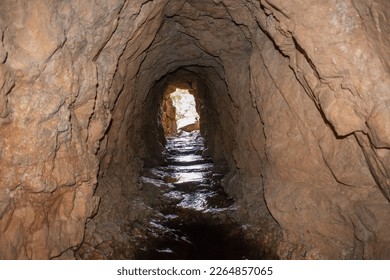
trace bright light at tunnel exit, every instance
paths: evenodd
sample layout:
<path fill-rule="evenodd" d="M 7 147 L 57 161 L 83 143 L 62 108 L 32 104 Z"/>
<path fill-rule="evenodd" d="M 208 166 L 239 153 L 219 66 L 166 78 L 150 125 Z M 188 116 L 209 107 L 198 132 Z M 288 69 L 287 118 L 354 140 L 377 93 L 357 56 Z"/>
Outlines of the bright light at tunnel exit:
<path fill-rule="evenodd" d="M 177 88 L 174 92 L 169 95 L 176 109 L 176 117 L 177 129 L 180 129 L 189 125 L 197 123 L 199 120 L 199 116 L 196 110 L 196 105 L 195 100 L 193 95 L 187 90 Z"/>

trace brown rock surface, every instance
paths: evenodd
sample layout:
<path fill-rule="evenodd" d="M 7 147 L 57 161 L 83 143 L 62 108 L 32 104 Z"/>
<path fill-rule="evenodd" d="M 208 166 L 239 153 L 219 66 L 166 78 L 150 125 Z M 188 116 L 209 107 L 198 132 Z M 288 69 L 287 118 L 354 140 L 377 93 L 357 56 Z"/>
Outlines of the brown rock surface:
<path fill-rule="evenodd" d="M 283 0 L 169 0 L 55 1 L 3 0 L 0 4 L 0 259 L 28 259 L 73 258 L 75 249 L 79 258 L 110 258 L 131 257 L 131 223 L 142 219 L 152 211 L 142 200 L 138 182 L 139 172 L 143 165 L 160 163 L 165 139 L 160 117 L 161 102 L 166 88 L 179 86 L 190 90 L 197 100 L 201 128 L 214 163 L 228 165 L 230 171 L 223 181 L 225 190 L 234 197 L 238 208 L 236 220 L 252 229 L 255 239 L 276 251 L 281 258 L 304 259 L 390 259 L 390 252 L 390 61 L 390 2 L 386 0 L 323 1 Z"/>
<path fill-rule="evenodd" d="M 176 109 L 171 98 L 169 94 L 165 93 L 163 99 L 161 109 L 161 122 L 164 130 L 164 134 L 167 136 L 172 136 L 176 134 L 177 133 L 176 114 Z"/>

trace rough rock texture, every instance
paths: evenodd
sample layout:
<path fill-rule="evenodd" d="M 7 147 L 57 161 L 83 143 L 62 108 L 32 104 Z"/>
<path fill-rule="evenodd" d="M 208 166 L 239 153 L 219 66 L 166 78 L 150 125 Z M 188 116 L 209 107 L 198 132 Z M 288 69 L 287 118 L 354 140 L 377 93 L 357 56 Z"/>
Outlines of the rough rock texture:
<path fill-rule="evenodd" d="M 165 93 L 163 99 L 161 109 L 161 123 L 163 127 L 164 131 L 165 136 L 173 136 L 177 134 L 176 113 L 176 109 L 171 98 L 170 99 L 170 95 Z"/>
<path fill-rule="evenodd" d="M 0 4 L 0 198 L 0 259 L 72 258 L 74 249 L 81 247 L 79 256 L 87 258 L 114 258 L 118 247 L 130 239 L 131 222 L 141 219 L 150 211 L 138 195 L 138 177 L 141 166 L 160 162 L 165 140 L 159 112 L 164 93 L 170 85 L 188 89 L 196 96 L 202 132 L 216 165 L 227 164 L 230 171 L 223 181 L 226 191 L 235 198 L 238 208 L 236 219 L 250 228 L 258 242 L 275 249 L 281 258 L 306 259 L 355 259 L 390 258 L 390 59 L 390 2 L 386 0 L 334 0 L 328 1 L 238 0 L 116 0 L 108 1 L 2 0 Z"/>

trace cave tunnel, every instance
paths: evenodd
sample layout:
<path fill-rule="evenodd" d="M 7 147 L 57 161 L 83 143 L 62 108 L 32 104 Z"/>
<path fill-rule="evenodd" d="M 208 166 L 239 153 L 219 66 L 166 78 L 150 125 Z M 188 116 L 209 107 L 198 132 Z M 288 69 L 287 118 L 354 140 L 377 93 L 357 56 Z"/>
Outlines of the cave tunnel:
<path fill-rule="evenodd" d="M 143 171 L 163 164 L 167 141 L 161 121 L 161 108 L 165 94 L 179 88 L 188 90 L 194 95 L 200 117 L 200 131 L 214 166 L 225 170 L 220 185 L 236 206 L 231 218 L 251 237 L 251 243 L 281 259 L 390 259 L 390 253 L 390 55 L 390 2 L 386 0 L 311 1 L 255 0 L 174 0 L 51 1 L 3 0 L 0 6 L 0 259 L 88 259 L 136 258 L 134 238 L 143 239 L 142 224 L 154 215 L 159 204 L 159 191 L 140 183 Z"/>

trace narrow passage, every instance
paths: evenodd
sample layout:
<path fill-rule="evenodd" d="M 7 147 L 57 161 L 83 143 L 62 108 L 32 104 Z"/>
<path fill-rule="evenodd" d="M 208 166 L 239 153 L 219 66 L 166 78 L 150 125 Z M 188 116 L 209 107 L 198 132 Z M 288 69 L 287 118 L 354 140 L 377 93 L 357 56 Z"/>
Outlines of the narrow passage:
<path fill-rule="evenodd" d="M 166 164 L 157 168 L 145 169 L 141 181 L 146 191 L 153 193 L 157 187 L 161 193 L 159 198 L 154 202 L 154 208 L 158 210 L 149 222 L 146 237 L 139 243 L 139 247 L 135 256 L 136 259 L 260 259 L 264 257 L 256 247 L 244 238 L 243 229 L 232 220 L 231 215 L 235 210 L 233 200 L 228 197 L 220 185 L 220 181 L 224 174 L 213 173 L 213 162 L 207 157 L 203 156 L 204 152 L 203 138 L 198 131 L 184 132 L 178 137 L 171 137 L 167 139 L 166 152 L 165 156 Z"/>

